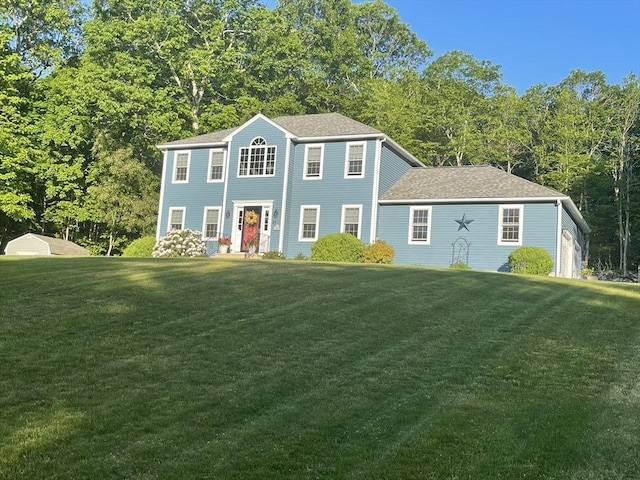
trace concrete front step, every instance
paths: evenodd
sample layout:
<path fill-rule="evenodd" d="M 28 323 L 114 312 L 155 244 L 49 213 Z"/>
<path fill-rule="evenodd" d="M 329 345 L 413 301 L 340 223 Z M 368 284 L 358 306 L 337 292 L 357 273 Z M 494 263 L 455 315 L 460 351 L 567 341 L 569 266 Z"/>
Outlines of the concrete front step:
<path fill-rule="evenodd" d="M 243 252 L 239 252 L 223 253 L 217 252 L 212 256 L 215 258 L 240 258 L 255 257 L 259 256 L 258 254 L 254 254 L 250 255 L 247 253 Z"/>

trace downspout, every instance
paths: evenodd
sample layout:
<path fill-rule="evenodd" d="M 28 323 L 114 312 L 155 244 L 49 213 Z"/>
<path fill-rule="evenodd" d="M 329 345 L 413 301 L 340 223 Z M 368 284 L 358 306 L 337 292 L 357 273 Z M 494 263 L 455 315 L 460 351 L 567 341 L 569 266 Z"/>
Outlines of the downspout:
<path fill-rule="evenodd" d="M 163 162 L 161 183 L 161 187 L 159 203 L 158 218 L 156 233 L 156 240 L 160 240 L 161 225 L 161 221 L 163 212 L 164 196 L 166 180 L 166 176 L 167 162 L 168 151 L 164 149 L 163 156 Z"/>
<path fill-rule="evenodd" d="M 555 268 L 555 276 L 559 278 L 561 271 L 562 237 L 562 215 L 563 209 L 561 199 L 556 199 L 557 215 L 556 251 Z"/>
<path fill-rule="evenodd" d="M 289 178 L 290 159 L 292 139 L 287 137 L 287 142 L 285 154 L 285 168 L 283 178 L 283 182 L 280 217 L 278 251 L 284 253 L 284 242 L 287 208 L 287 201 Z"/>
<path fill-rule="evenodd" d="M 380 178 L 381 159 L 382 143 L 383 139 L 377 139 L 376 144 L 374 164 L 374 174 L 372 190 L 373 189 L 371 206 L 370 231 L 370 238 L 369 243 L 373 243 L 376 239 L 377 226 L 378 206 Z"/>

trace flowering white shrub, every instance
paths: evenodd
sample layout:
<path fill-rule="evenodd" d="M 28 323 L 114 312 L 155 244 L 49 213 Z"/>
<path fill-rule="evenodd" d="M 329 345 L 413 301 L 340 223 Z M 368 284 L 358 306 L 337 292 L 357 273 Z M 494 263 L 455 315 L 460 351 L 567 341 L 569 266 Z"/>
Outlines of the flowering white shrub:
<path fill-rule="evenodd" d="M 184 256 L 193 257 L 204 256 L 206 253 L 206 245 L 201 241 L 201 232 L 185 229 L 187 230 L 172 230 L 166 233 L 166 235 L 157 241 L 152 251 L 152 257 L 179 257 Z"/>

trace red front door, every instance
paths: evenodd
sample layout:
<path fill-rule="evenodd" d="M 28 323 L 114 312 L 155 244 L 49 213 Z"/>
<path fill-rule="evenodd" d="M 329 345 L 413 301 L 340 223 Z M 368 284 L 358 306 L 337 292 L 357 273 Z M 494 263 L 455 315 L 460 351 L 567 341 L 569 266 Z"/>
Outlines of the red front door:
<path fill-rule="evenodd" d="M 242 238 L 241 251 L 248 252 L 252 246 L 255 247 L 255 252 L 259 252 L 260 232 L 260 223 L 262 208 L 260 207 L 245 207 L 243 212 L 242 233 Z"/>

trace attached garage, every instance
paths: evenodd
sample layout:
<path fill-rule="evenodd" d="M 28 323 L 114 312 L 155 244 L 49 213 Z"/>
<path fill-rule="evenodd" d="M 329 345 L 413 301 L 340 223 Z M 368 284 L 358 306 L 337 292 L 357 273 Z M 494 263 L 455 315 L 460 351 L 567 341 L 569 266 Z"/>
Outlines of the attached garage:
<path fill-rule="evenodd" d="M 87 256 L 91 253 L 84 248 L 72 242 L 42 235 L 28 233 L 11 241 L 6 245 L 5 252 L 6 255 L 56 255 Z"/>

